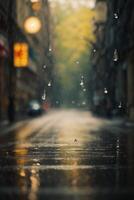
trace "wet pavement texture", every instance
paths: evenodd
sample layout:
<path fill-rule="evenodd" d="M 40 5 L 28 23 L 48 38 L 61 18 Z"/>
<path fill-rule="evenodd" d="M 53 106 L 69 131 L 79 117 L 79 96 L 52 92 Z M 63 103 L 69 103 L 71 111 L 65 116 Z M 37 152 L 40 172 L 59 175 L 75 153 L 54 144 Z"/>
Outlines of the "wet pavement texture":
<path fill-rule="evenodd" d="M 132 128 L 122 127 L 118 125 L 115 121 L 110 121 L 103 119 L 98 119 L 92 116 L 89 112 L 73 110 L 63 110 L 59 111 L 54 111 L 45 115 L 18 125 L 13 129 L 9 130 L 0 136 L 0 199 L 3 200 L 7 199 L 32 200 L 44 199 L 51 200 L 57 199 L 58 200 L 90 200 L 107 199 L 109 200 L 134 198 L 134 132 Z"/>

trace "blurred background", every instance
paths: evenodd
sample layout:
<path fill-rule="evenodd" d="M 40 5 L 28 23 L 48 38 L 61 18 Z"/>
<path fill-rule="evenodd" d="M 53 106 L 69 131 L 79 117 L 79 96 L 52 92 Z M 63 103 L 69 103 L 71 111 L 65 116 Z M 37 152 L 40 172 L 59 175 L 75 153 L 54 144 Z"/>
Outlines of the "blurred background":
<path fill-rule="evenodd" d="M 0 0 L 0 199 L 34 200 L 44 199 L 51 200 L 93 200 L 134 199 L 134 88 L 134 0 Z"/>
<path fill-rule="evenodd" d="M 134 42 L 133 33 L 134 27 L 133 0 L 67 0 L 25 0 L 21 1 L 13 0 L 8 0 L 4 1 L 0 0 L 0 122 L 7 121 L 12 122 L 16 120 L 24 118 L 29 114 L 33 115 L 32 111 L 39 110 L 44 113 L 53 108 L 76 108 L 88 110 L 99 116 L 106 117 L 114 117 L 119 116 L 134 119 L 134 94 L 133 90 L 134 82 L 134 69 L 133 64 Z"/>

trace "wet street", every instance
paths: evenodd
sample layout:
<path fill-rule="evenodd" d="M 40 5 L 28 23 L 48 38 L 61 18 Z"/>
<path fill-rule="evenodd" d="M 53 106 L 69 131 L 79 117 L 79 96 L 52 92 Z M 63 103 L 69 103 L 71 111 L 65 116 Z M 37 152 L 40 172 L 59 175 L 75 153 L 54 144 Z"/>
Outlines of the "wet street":
<path fill-rule="evenodd" d="M 2 131 L 0 137 L 0 199 L 37 200 L 39 199 L 44 200 L 62 200 L 106 200 L 134 198 L 134 134 L 132 129 L 124 126 L 119 126 L 117 122 L 113 120 L 98 119 L 92 116 L 89 112 L 73 110 L 63 110 L 59 111 L 53 111 L 43 116 L 17 124 L 12 127 Z"/>

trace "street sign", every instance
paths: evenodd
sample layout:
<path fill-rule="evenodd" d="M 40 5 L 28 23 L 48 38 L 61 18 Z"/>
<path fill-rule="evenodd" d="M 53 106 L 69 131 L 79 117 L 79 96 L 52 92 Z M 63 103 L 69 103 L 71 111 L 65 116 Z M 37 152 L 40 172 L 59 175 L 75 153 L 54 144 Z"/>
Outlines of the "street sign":
<path fill-rule="evenodd" d="M 14 46 L 14 66 L 17 67 L 27 67 L 28 65 L 29 51 L 28 44 L 26 43 L 15 43 Z"/>

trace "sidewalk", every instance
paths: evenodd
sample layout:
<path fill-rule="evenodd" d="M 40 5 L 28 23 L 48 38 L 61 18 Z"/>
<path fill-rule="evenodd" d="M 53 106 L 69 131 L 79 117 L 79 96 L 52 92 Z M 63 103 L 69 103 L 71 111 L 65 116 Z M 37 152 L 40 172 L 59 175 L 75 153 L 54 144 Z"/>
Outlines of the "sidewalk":
<path fill-rule="evenodd" d="M 11 124 L 8 120 L 4 120 L 0 121 L 0 135 L 4 135 L 9 133 L 11 131 L 16 130 L 14 129 L 19 128 L 28 122 L 28 120 L 31 120 L 29 118 L 25 116 L 26 117 L 23 116 L 19 117 L 21 116 L 15 118 L 17 119 L 12 123 Z"/>

